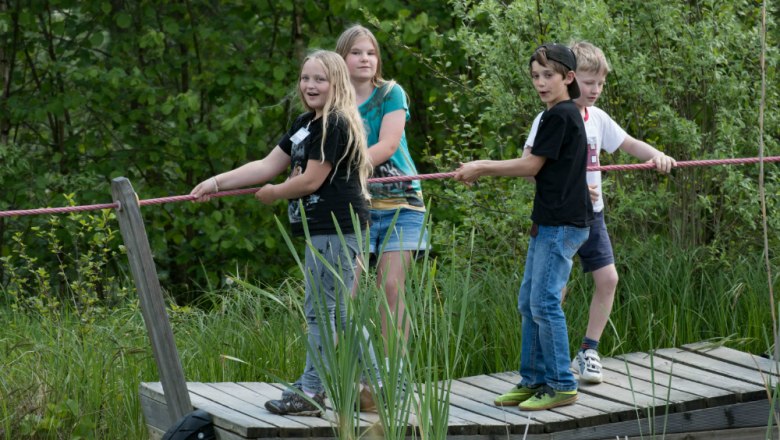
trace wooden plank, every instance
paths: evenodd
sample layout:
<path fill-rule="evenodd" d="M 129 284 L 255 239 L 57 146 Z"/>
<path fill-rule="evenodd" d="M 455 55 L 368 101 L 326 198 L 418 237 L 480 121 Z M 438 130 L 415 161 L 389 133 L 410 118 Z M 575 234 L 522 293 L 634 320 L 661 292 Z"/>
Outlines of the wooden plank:
<path fill-rule="evenodd" d="M 169 421 L 167 404 L 163 401 L 160 401 L 142 393 L 139 400 L 146 424 L 151 427 L 153 427 L 163 433 L 173 426 Z M 158 399 L 162 396 L 157 395 Z"/>
<path fill-rule="evenodd" d="M 640 353 L 623 355 L 621 359 L 603 358 L 605 382 L 597 385 L 580 384 L 577 404 L 536 412 L 521 412 L 515 407 L 496 407 L 492 401 L 520 381 L 519 373 L 511 372 L 469 377 L 438 384 L 450 387 L 448 439 L 491 440 L 501 437 L 530 440 L 553 440 L 645 437 L 664 434 L 666 438 L 704 439 L 708 433 L 739 429 L 756 429 L 767 424 L 770 412 L 765 390 L 756 382 L 761 376 L 760 367 L 748 368 L 753 357 L 730 349 L 701 352 L 702 346 L 691 343 L 685 350 L 669 349 L 656 350 L 650 368 L 650 354 Z M 280 397 L 285 385 L 260 383 L 192 383 L 187 384 L 192 403 L 212 414 L 220 440 L 237 440 L 253 438 L 273 438 L 291 440 L 327 440 L 338 436 L 333 424 L 335 415 L 328 399 L 326 418 L 277 416 L 264 409 L 264 404 L 268 399 Z M 151 435 L 160 435 L 167 426 L 165 414 L 167 407 L 160 382 L 141 386 L 141 404 Z M 381 435 L 381 429 L 369 432 L 370 427 L 380 427 L 378 413 L 359 413 L 360 436 L 371 438 Z M 419 422 L 411 416 L 406 435 L 419 435 Z M 753 372 L 746 382 L 741 375 L 746 371 Z M 665 402 L 668 390 L 670 403 Z"/>
<path fill-rule="evenodd" d="M 771 374 L 775 376 L 780 376 L 778 369 L 780 365 L 776 361 L 749 353 L 722 346 L 716 346 L 710 343 L 704 342 L 683 345 L 681 348 L 698 353 L 705 356 L 711 357 L 748 368 L 757 370 L 766 374 Z"/>
<path fill-rule="evenodd" d="M 128 179 L 121 176 L 112 180 L 111 190 L 114 200 L 120 204 L 116 212 L 131 271 L 139 298 L 140 306 L 149 337 L 165 397 L 168 404 L 167 410 L 170 426 L 193 410 L 187 389 L 183 370 L 168 317 L 160 285 L 136 195 Z"/>
<path fill-rule="evenodd" d="M 773 388 L 778 382 L 777 377 L 763 374 L 757 370 L 743 367 L 698 354 L 694 352 L 686 351 L 675 348 L 655 350 L 657 356 L 663 357 L 677 362 L 704 370 L 718 373 L 730 377 L 736 378 L 740 380 L 764 387 Z"/>
<path fill-rule="evenodd" d="M 606 415 L 608 419 L 603 422 L 629 419 L 635 412 L 633 406 L 629 406 L 621 403 L 610 400 L 605 400 L 580 392 L 576 406 L 585 406 L 596 411 L 600 411 Z M 497 396 L 505 392 L 516 384 L 520 377 L 518 373 L 498 373 L 490 375 L 477 376 L 459 379 L 460 380 L 485 389 L 493 393 L 493 399 Z M 540 422 L 554 422 L 559 420 L 560 415 L 567 416 L 566 407 L 562 407 L 547 411 L 542 412 L 543 414 L 534 415 L 534 420 Z M 500 379 L 501 377 L 507 380 Z M 587 424 L 587 421 L 582 422 Z"/>
<path fill-rule="evenodd" d="M 453 395 L 466 399 L 457 401 L 467 407 L 472 407 L 476 404 L 487 406 L 489 408 L 475 407 L 475 411 L 481 411 L 483 415 L 489 416 L 505 422 L 512 425 L 537 425 L 540 430 L 544 428 L 539 422 L 528 417 L 528 415 L 521 414 L 517 407 L 504 407 L 496 406 L 492 403 L 496 396 L 494 392 L 472 385 L 465 378 L 452 381 L 451 386 L 450 399 Z M 517 432 L 516 429 L 511 432 Z"/>
<path fill-rule="evenodd" d="M 194 393 L 190 393 L 190 398 L 196 408 L 203 409 L 211 415 L 214 425 L 228 431 L 233 432 L 244 438 L 251 438 L 275 436 L 278 434 L 279 428 L 233 410 L 217 402 L 212 401 Z M 161 384 L 157 382 L 143 383 L 140 391 L 143 399 L 143 397 L 151 398 L 164 403 Z M 167 430 L 169 427 L 162 427 Z"/>
<path fill-rule="evenodd" d="M 668 404 L 664 398 L 654 396 L 640 392 L 635 392 L 626 387 L 620 386 L 605 382 L 597 385 L 591 385 L 581 384 L 578 389 L 581 401 L 585 395 L 591 395 L 597 399 L 587 399 L 578 403 L 583 405 L 598 404 L 595 408 L 606 412 L 600 405 L 603 401 L 612 401 L 628 407 L 628 410 L 612 413 L 620 420 L 632 420 L 638 417 L 643 417 L 648 413 L 664 411 Z M 515 379 L 519 380 L 520 376 L 515 373 L 495 373 L 496 377 L 502 376 L 506 378 L 511 382 Z M 553 409 L 555 411 L 565 407 Z"/>
<path fill-rule="evenodd" d="M 331 410 L 327 418 L 317 417 L 293 416 L 282 416 L 308 427 L 313 435 L 328 436 L 327 432 L 331 431 L 335 418 Z M 279 399 L 281 396 L 279 388 L 267 383 L 257 382 L 240 382 L 237 384 L 259 395 L 264 401 L 272 399 Z"/>
<path fill-rule="evenodd" d="M 764 388 L 741 380 L 704 370 L 667 359 L 645 353 L 627 353 L 616 357 L 624 359 L 633 364 L 641 365 L 668 374 L 672 374 L 676 377 L 681 377 L 693 381 L 724 389 L 734 394 L 738 401 L 747 401 L 759 399 L 766 394 Z"/>
<path fill-rule="evenodd" d="M 224 382 L 220 383 L 209 383 L 207 384 L 223 392 L 227 395 L 240 400 L 239 405 L 248 404 L 260 408 L 260 412 L 255 417 L 262 420 L 280 427 L 283 436 L 287 437 L 296 435 L 301 436 L 313 436 L 317 435 L 326 436 L 330 433 L 331 427 L 331 423 L 319 417 L 292 417 L 278 415 L 268 412 L 265 408 L 265 402 L 269 400 L 268 396 L 251 389 L 246 383 Z M 227 401 L 221 401 L 221 403 L 227 403 Z"/>
<path fill-rule="evenodd" d="M 146 404 L 152 414 L 155 412 L 165 415 L 167 411 L 166 403 L 158 401 L 146 396 L 141 397 L 142 405 Z M 247 438 L 225 430 L 215 425 L 215 432 L 217 440 L 246 440 Z M 168 427 L 164 430 L 158 427 L 147 424 L 149 435 L 149 440 L 161 440 L 165 433 L 171 427 Z M 147 416 L 146 411 L 144 416 Z"/>
<path fill-rule="evenodd" d="M 259 402 L 262 397 L 235 383 L 188 383 L 190 391 L 198 394 L 205 398 L 217 402 L 233 410 L 279 428 L 278 435 L 284 437 L 291 437 L 300 436 L 307 437 L 315 435 L 329 434 L 332 430 L 328 429 L 324 432 L 316 432 L 306 425 L 290 418 L 268 412 L 263 405 L 265 401 Z M 248 400 L 241 399 L 252 393 L 259 398 L 253 402 L 250 395 Z"/>
<path fill-rule="evenodd" d="M 766 427 L 759 427 L 755 428 L 748 428 L 706 431 L 688 432 L 684 433 L 670 434 L 664 436 L 664 440 L 758 440 L 764 440 L 772 438 L 778 438 L 780 431 L 776 428 L 770 430 Z M 628 437 L 623 440 L 647 440 L 646 436 L 642 437 Z"/>
<path fill-rule="evenodd" d="M 471 421 L 466 420 L 453 414 L 451 406 L 447 406 L 447 413 L 448 420 L 447 437 L 467 435 L 470 436 L 477 435 L 480 427 Z M 420 427 L 427 421 L 423 420 L 419 420 L 419 413 L 422 411 L 419 394 L 415 393 L 415 398 L 412 410 L 410 425 L 414 427 L 416 435 L 419 436 L 422 432 Z"/>
<path fill-rule="evenodd" d="M 483 413 L 494 418 L 499 417 L 513 425 L 511 432 L 516 433 L 528 432 L 533 433 L 571 429 L 581 426 L 587 426 L 609 422 L 609 414 L 592 407 L 584 406 L 579 403 L 558 408 L 548 411 L 536 412 L 520 411 L 516 406 L 506 407 L 495 406 L 493 402 L 498 393 L 489 389 L 491 381 L 500 382 L 496 385 L 500 390 L 507 391 L 505 383 L 489 376 L 477 376 L 470 378 L 463 378 L 453 382 L 452 392 L 478 402 L 490 409 Z M 538 416 L 547 416 L 544 425 L 538 420 Z"/>
<path fill-rule="evenodd" d="M 523 433 L 526 428 L 525 424 L 529 424 L 529 432 L 543 432 L 544 427 L 527 416 L 522 416 L 516 408 L 493 406 L 493 394 L 459 381 L 451 381 L 450 405 L 493 419 L 500 423 L 487 426 L 479 426 L 479 434 L 492 434 Z"/>
<path fill-rule="evenodd" d="M 614 376 L 616 378 L 614 384 L 622 383 L 624 388 L 629 388 L 633 386 L 635 390 L 639 390 L 645 394 L 659 396 L 674 404 L 675 411 L 690 411 L 707 407 L 707 401 L 701 396 L 678 387 L 670 386 L 669 379 L 665 382 L 658 380 L 652 373 L 648 378 L 641 377 L 633 372 L 630 367 L 626 368 L 626 363 L 613 359 L 603 359 L 602 366 L 605 362 L 615 368 L 605 368 L 603 372 L 605 381 L 610 382 Z M 637 370 L 642 367 L 636 367 Z"/>
<path fill-rule="evenodd" d="M 603 358 L 602 365 L 605 369 L 619 372 L 623 374 L 628 374 L 646 381 L 667 385 L 671 384 L 672 388 L 678 389 L 700 397 L 704 407 L 709 407 L 736 403 L 736 397 L 729 391 L 658 371 L 640 365 L 627 363 L 625 360 L 620 360 L 613 358 Z M 688 410 L 699 409 L 687 402 L 686 407 Z"/>
<path fill-rule="evenodd" d="M 653 418 L 644 418 L 638 421 L 628 421 L 558 433 L 552 436 L 557 440 L 589 440 L 593 439 L 622 438 L 626 436 L 641 436 L 645 438 L 661 438 L 663 434 L 684 433 L 763 426 L 767 425 L 769 413 L 769 401 L 754 401 L 749 402 L 666 415 L 660 415 Z"/>
<path fill-rule="evenodd" d="M 699 396 L 680 390 L 668 387 L 664 384 L 656 383 L 610 370 L 603 371 L 604 383 L 612 384 L 628 390 L 633 393 L 641 393 L 658 399 L 673 412 L 683 411 L 687 410 L 700 409 L 706 406 L 704 399 Z"/>
<path fill-rule="evenodd" d="M 484 431 L 492 434 L 499 433 L 506 433 L 508 425 L 507 423 L 485 416 L 480 413 L 471 411 L 470 409 L 464 408 L 465 403 L 461 402 L 461 406 L 450 404 L 449 409 L 449 415 L 468 422 L 472 426 L 466 427 L 461 432 L 467 432 L 474 435 Z M 455 395 L 455 400 L 462 400 L 462 397 Z M 450 399 L 454 398 L 451 394 Z"/>
<path fill-rule="evenodd" d="M 357 414 L 358 416 L 358 423 L 357 427 L 363 431 L 370 429 L 379 423 L 379 416 L 375 413 L 362 412 Z M 338 418 L 333 410 L 333 407 L 328 398 L 325 401 L 328 411 L 323 414 L 323 418 L 332 422 L 332 426 L 338 424 Z M 272 383 L 271 386 L 277 389 L 279 393 L 276 398 L 280 398 L 283 391 L 289 388 L 287 385 L 279 383 Z"/>

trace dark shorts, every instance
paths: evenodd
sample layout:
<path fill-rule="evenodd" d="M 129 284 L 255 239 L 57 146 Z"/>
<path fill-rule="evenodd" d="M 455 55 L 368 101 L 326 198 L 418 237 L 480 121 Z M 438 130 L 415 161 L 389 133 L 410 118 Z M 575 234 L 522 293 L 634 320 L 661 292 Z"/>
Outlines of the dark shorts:
<path fill-rule="evenodd" d="M 603 211 L 594 213 L 594 221 L 591 226 L 589 236 L 585 243 L 581 246 L 577 254 L 579 256 L 584 273 L 592 272 L 614 263 L 614 256 L 610 238 L 608 234 Z"/>

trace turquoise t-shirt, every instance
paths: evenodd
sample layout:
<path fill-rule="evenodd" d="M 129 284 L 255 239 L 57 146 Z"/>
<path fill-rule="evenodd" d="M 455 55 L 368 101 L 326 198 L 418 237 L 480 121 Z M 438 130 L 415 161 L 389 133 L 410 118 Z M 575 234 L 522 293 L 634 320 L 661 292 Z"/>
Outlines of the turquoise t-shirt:
<path fill-rule="evenodd" d="M 405 111 L 407 121 L 410 117 L 408 103 L 403 89 L 398 84 L 392 84 L 388 91 L 388 84 L 375 89 L 367 100 L 358 107 L 366 129 L 369 148 L 378 142 L 382 119 L 387 114 L 401 109 Z M 419 180 L 405 182 L 391 183 L 370 183 L 369 188 L 372 199 L 406 199 L 406 203 L 419 208 L 424 206 L 421 194 L 421 186 Z M 408 149 L 405 131 L 401 137 L 399 147 L 391 158 L 386 162 L 375 167 L 373 177 L 408 176 L 418 175 L 417 171 Z"/>

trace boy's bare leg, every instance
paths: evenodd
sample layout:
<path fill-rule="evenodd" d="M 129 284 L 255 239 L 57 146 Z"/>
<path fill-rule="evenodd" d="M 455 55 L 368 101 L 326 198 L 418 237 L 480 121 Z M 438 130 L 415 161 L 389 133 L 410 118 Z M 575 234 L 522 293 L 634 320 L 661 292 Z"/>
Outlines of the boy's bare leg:
<path fill-rule="evenodd" d="M 585 337 L 593 340 L 599 341 L 607 324 L 612 309 L 617 286 L 619 278 L 614 263 L 592 272 L 595 288 L 589 311 L 589 319 Z"/>

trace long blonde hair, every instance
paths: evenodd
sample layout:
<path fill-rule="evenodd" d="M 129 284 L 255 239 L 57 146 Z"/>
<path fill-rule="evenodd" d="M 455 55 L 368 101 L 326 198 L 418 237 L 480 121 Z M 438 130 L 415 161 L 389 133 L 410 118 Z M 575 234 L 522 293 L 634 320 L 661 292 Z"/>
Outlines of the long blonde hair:
<path fill-rule="evenodd" d="M 355 91 L 350 81 L 347 67 L 343 58 L 335 52 L 323 50 L 316 50 L 311 53 L 302 61 L 301 68 L 308 60 L 317 60 L 323 67 L 330 85 L 330 89 L 322 113 L 322 129 L 321 156 L 324 162 L 324 147 L 327 134 L 328 119 L 331 114 L 346 122 L 348 135 L 347 146 L 342 156 L 334 166 L 334 171 L 331 180 L 335 176 L 335 172 L 343 160 L 347 159 L 348 168 L 347 173 L 348 179 L 353 167 L 357 171 L 362 193 L 368 200 L 369 196 L 367 180 L 373 169 L 368 159 L 367 142 L 363 121 L 357 109 Z M 308 106 L 300 87 L 298 87 L 299 96 L 305 108 L 311 111 L 315 110 Z"/>
<path fill-rule="evenodd" d="M 362 25 L 354 25 L 343 31 L 336 44 L 336 52 L 345 59 L 358 39 L 363 38 L 368 38 L 372 44 L 375 50 L 377 58 L 377 67 L 376 72 L 372 80 L 374 87 L 380 88 L 387 85 L 385 90 L 389 91 L 396 82 L 392 80 L 385 80 L 382 76 L 382 62 L 381 53 L 378 41 L 372 32 Z"/>

